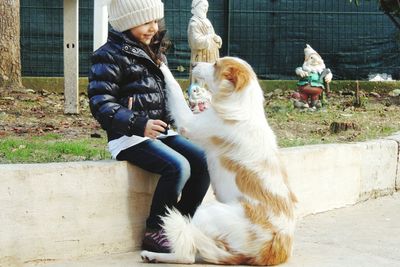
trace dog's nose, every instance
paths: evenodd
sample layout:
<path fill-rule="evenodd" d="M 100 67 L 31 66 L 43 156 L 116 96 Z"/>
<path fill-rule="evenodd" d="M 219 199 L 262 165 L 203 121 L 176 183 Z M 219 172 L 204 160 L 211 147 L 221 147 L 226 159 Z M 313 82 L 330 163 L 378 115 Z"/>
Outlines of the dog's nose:
<path fill-rule="evenodd" d="M 193 62 L 192 64 L 192 68 L 196 67 L 198 64 L 197 62 Z"/>

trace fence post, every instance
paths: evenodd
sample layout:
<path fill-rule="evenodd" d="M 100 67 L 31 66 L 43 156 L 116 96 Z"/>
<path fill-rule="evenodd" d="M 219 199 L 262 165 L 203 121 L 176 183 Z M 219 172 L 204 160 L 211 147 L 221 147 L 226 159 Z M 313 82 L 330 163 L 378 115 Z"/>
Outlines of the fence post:
<path fill-rule="evenodd" d="M 224 0 L 224 37 L 222 50 L 223 54 L 223 56 L 229 56 L 230 54 L 230 38 L 231 20 L 230 22 L 231 16 L 231 9 L 230 0 Z"/>
<path fill-rule="evenodd" d="M 64 24 L 64 114 L 79 114 L 79 84 L 78 80 L 79 76 L 79 9 L 79 0 L 64 0 L 64 19 L 63 17 Z"/>
<path fill-rule="evenodd" d="M 110 0 L 94 0 L 94 17 L 93 26 L 94 24 L 93 33 L 93 50 L 96 50 L 106 42 L 108 34 L 108 15 L 107 4 Z"/>

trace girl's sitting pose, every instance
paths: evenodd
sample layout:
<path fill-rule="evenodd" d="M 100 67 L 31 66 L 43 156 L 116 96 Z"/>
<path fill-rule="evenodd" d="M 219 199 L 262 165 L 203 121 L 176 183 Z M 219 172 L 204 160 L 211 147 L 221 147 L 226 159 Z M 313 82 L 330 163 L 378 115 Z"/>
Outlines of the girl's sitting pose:
<path fill-rule="evenodd" d="M 146 222 L 146 230 L 142 245 L 143 249 L 158 252 L 169 252 L 169 244 L 160 225 L 160 216 L 165 215 L 166 207 L 175 207 L 184 215 L 192 216 L 206 194 L 210 182 L 204 151 L 169 128 L 170 120 L 169 115 L 166 110 L 165 87 L 164 77 L 159 67 L 164 56 L 160 47 L 163 43 L 160 39 L 158 21 L 164 17 L 164 6 L 161 0 L 112 0 L 109 7 L 109 22 L 113 28 L 109 33 L 107 43 L 94 52 L 89 77 L 88 95 L 90 99 L 90 108 L 94 117 L 107 132 L 109 150 L 114 158 L 118 160 L 125 160 L 148 171 L 161 174 L 153 197 L 149 216 Z"/>

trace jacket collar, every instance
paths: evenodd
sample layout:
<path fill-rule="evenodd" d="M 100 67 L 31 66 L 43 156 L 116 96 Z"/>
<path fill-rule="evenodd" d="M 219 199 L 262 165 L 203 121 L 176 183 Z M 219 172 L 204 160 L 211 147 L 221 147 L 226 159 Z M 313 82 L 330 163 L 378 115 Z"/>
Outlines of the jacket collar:
<path fill-rule="evenodd" d="M 109 38 L 108 36 L 109 41 L 115 42 L 120 44 L 122 52 L 128 54 L 147 59 L 155 65 L 157 65 L 155 63 L 148 55 L 139 45 L 134 39 L 130 38 L 130 37 L 127 33 L 115 31 L 116 30 L 111 29 L 109 32 Z"/>

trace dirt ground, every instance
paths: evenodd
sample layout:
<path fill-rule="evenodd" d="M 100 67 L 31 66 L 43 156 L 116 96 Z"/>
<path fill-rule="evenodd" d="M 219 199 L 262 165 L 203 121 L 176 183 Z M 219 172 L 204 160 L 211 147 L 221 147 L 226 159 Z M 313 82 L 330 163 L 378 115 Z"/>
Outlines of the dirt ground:
<path fill-rule="evenodd" d="M 335 92 L 328 100 L 330 104 L 318 111 L 300 110 L 294 109 L 290 98 L 291 92 L 286 92 L 278 89 L 273 92 L 265 94 L 268 119 L 282 146 L 300 145 L 306 143 L 324 143 L 356 141 L 375 137 L 380 135 L 384 136 L 400 130 L 400 97 L 393 97 L 386 93 L 361 93 L 361 106 L 354 106 L 354 92 Z M 80 95 L 80 115 L 67 115 L 63 114 L 64 106 L 63 95 L 47 92 L 43 90 L 39 91 L 24 89 L 18 91 L 0 91 L 0 138 L 17 136 L 24 137 L 42 136 L 50 133 L 62 135 L 64 139 L 77 139 L 90 137 L 97 138 L 105 138 L 105 133 L 91 115 L 89 109 L 87 96 Z M 336 122 L 339 130 L 335 133 L 333 126 Z"/>
<path fill-rule="evenodd" d="M 350 142 L 355 142 L 384 137 L 400 131 L 400 96 L 392 96 L 392 91 L 368 92 L 361 91 L 356 95 L 354 91 L 336 91 L 331 93 L 330 97 L 325 98 L 327 103 L 319 110 L 299 109 L 294 108 L 291 99 L 291 92 L 282 92 L 276 90 L 272 93 L 266 94 L 266 111 L 269 123 L 275 132 L 281 146 L 294 146 L 308 144 L 343 143 Z"/>
<path fill-rule="evenodd" d="M 18 91 L 0 92 L 0 137 L 13 136 L 17 136 L 28 137 L 44 135 L 50 133 L 59 134 L 63 136 L 67 139 L 77 139 L 90 136 L 105 135 L 90 113 L 87 96 L 83 95 L 80 96 L 80 115 L 64 115 L 64 99 L 63 95 L 42 91 L 36 91 L 29 89 L 23 89 Z"/>

